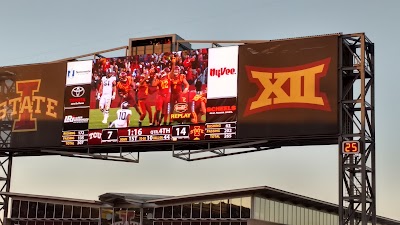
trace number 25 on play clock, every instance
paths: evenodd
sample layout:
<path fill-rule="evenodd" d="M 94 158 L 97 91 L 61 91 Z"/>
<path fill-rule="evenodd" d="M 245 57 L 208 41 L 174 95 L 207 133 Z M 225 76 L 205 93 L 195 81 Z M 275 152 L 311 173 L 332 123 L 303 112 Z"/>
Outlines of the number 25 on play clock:
<path fill-rule="evenodd" d="M 356 154 L 360 153 L 360 143 L 359 141 L 351 140 L 349 141 L 343 141 L 342 144 L 342 153 L 345 154 Z"/>

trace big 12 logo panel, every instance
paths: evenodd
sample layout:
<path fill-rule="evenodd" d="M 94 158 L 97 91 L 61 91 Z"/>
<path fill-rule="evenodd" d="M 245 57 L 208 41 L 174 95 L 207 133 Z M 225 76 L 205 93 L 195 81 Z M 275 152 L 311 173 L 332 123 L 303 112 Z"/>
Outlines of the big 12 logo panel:
<path fill-rule="evenodd" d="M 338 35 L 329 36 L 252 44 L 239 47 L 239 63 L 238 124 L 239 138 L 303 138 L 318 135 L 329 135 L 333 137 L 329 141 L 337 141 L 338 127 Z"/>

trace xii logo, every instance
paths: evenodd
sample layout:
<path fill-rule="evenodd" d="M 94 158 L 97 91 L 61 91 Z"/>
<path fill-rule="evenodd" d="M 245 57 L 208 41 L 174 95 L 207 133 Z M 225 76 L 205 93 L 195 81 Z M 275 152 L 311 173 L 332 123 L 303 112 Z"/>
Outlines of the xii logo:
<path fill-rule="evenodd" d="M 4 102 L 0 102 L 0 120 L 4 119 L 7 115 L 7 110 L 11 108 L 11 116 L 15 116 L 18 118 L 14 119 L 12 131 L 15 132 L 20 132 L 37 131 L 37 118 L 34 117 L 34 115 L 43 114 L 49 117 L 53 118 L 57 118 L 57 113 L 55 112 L 55 108 L 58 104 L 58 101 L 53 99 L 42 96 L 36 95 L 40 91 L 41 79 L 35 80 L 16 81 L 16 91 L 19 97 L 14 98 Z"/>
<path fill-rule="evenodd" d="M 331 109 L 326 94 L 320 91 L 320 78 L 326 76 L 330 62 L 330 58 L 328 58 L 323 60 L 308 64 L 294 67 L 280 68 L 265 68 L 246 66 L 246 71 L 250 82 L 256 83 L 258 87 L 258 91 L 256 95 L 248 100 L 244 115 L 245 116 L 270 110 L 280 108 L 306 108 L 327 111 L 331 111 Z"/>

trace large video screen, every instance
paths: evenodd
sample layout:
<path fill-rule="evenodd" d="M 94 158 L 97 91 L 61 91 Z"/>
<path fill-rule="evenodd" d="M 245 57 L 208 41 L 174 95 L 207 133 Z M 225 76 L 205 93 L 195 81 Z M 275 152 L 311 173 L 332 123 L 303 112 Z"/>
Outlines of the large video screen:
<path fill-rule="evenodd" d="M 94 60 L 73 62 L 68 63 L 66 83 L 63 140 L 63 144 L 68 146 L 83 145 L 93 145 L 157 141 L 166 141 L 232 139 L 236 138 L 236 127 L 238 46 L 211 49 L 203 49 L 156 54 L 113 58 L 103 58 Z"/>

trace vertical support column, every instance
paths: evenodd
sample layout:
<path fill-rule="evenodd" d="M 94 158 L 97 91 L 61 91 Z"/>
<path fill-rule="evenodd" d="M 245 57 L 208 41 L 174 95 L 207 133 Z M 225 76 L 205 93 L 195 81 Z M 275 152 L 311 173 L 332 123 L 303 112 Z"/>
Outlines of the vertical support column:
<path fill-rule="evenodd" d="M 364 33 L 359 34 L 345 35 L 341 36 L 339 77 L 340 81 L 340 122 L 339 153 L 339 216 L 341 225 L 348 225 L 359 224 L 366 225 L 369 223 L 376 224 L 376 206 L 375 163 L 375 145 L 374 80 L 374 58 L 373 43 L 366 37 Z M 358 140 L 360 143 L 360 153 L 352 155 L 342 153 L 342 142 L 346 140 Z"/>
<path fill-rule="evenodd" d="M 370 147 L 371 157 L 372 179 L 372 198 L 371 211 L 370 215 L 372 216 L 372 224 L 375 225 L 377 224 L 376 205 L 376 165 L 375 150 L 376 146 L 375 139 L 375 75 L 374 68 L 375 70 L 374 63 L 375 63 L 374 58 L 375 60 L 374 53 L 374 43 L 368 40 L 367 43 L 367 59 L 370 63 L 371 81 L 371 106 L 371 143 L 369 147 Z"/>
<path fill-rule="evenodd" d="M 341 37 L 340 36 L 339 43 L 339 66 L 338 70 L 339 88 L 338 86 L 339 94 L 339 130 L 340 134 L 344 133 L 344 125 L 345 127 L 344 119 L 344 115 L 345 117 L 342 107 L 342 102 L 344 90 L 343 77 L 343 41 Z M 339 225 L 343 225 L 344 216 L 345 212 L 344 211 L 344 203 L 343 199 L 344 193 L 343 177 L 344 173 L 342 153 L 342 145 L 343 139 L 342 135 L 340 135 L 338 140 L 339 146 L 338 156 L 339 182 L 338 180 L 339 188 Z"/>
<path fill-rule="evenodd" d="M 0 183 L 1 187 L 0 192 L 9 192 L 10 190 L 11 179 L 12 163 L 12 153 L 8 153 L 8 156 L 0 158 L 1 166 L 0 179 Z M 0 211 L 0 216 L 1 216 L 0 220 L 0 224 L 2 225 L 6 225 L 6 219 L 8 215 L 9 203 L 9 197 L 4 195 L 0 195 L 0 206 L 1 204 Z"/>
<path fill-rule="evenodd" d="M 143 225 L 144 215 L 144 210 L 142 205 L 140 208 L 140 220 L 139 225 Z"/>

